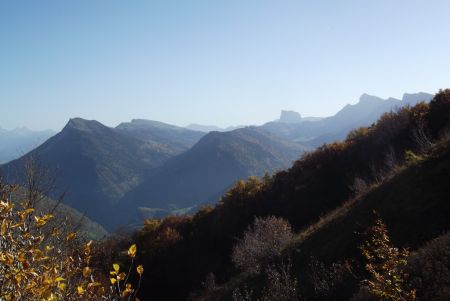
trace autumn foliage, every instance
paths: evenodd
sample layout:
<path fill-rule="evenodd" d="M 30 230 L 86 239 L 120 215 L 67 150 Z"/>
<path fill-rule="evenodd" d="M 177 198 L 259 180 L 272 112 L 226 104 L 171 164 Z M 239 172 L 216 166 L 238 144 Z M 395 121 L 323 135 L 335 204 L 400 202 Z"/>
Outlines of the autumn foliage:
<path fill-rule="evenodd" d="M 122 271 L 119 264 L 113 263 L 110 275 L 105 275 L 93 266 L 91 261 L 93 254 L 94 244 L 91 240 L 87 242 L 78 237 L 76 232 L 69 232 L 49 222 L 53 219 L 53 214 L 45 214 L 38 212 L 27 199 L 16 202 L 12 201 L 17 193 L 18 187 L 0 184 L 0 300 L 10 301 L 17 300 L 69 300 L 109 300 L 114 301 L 137 300 L 136 296 L 143 270 L 143 266 L 138 266 L 132 270 L 137 250 L 136 245 L 130 246 L 128 253 L 131 263 L 126 270 Z M 136 274 L 139 281 L 138 287 L 134 288 L 129 279 L 132 274 Z"/>
<path fill-rule="evenodd" d="M 394 247 L 390 241 L 386 226 L 382 220 L 378 219 L 370 230 L 370 237 L 361 248 L 362 253 L 366 261 L 366 269 L 371 277 L 363 282 L 369 289 L 370 292 L 381 301 L 412 301 L 416 299 L 416 290 L 409 285 L 408 280 L 408 275 L 406 271 L 407 260 L 409 255 L 408 250 L 404 249 L 400 250 Z"/>

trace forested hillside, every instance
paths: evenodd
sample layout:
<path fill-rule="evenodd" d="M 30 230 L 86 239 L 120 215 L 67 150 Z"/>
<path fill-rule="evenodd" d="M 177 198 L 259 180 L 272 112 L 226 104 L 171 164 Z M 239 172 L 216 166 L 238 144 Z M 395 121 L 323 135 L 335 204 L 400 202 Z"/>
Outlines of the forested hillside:
<path fill-rule="evenodd" d="M 274 284 L 271 277 L 278 273 L 278 288 L 283 283 L 294 284 L 295 299 L 304 294 L 307 300 L 334 300 L 340 296 L 348 298 L 357 293 L 360 281 L 372 274 L 364 271 L 364 262 L 359 247 L 368 237 L 364 235 L 379 217 L 392 233 L 392 244 L 399 247 L 409 246 L 414 251 L 432 239 L 449 230 L 448 217 L 450 213 L 448 204 L 449 162 L 450 146 L 448 140 L 450 113 L 450 89 L 436 95 L 430 104 L 422 103 L 383 115 L 375 125 L 350 131 L 345 141 L 322 146 L 318 150 L 306 154 L 289 169 L 261 179 L 255 178 L 240 182 L 224 195 L 217 206 L 204 208 L 193 216 L 169 217 L 163 220 L 147 220 L 143 229 L 135 233 L 132 238 L 142 249 L 140 257 L 148 271 L 144 280 L 152 288 L 144 289 L 143 295 L 162 300 L 183 300 L 190 296 L 199 299 L 224 299 L 247 300 L 243 296 L 255 293 L 251 300 L 263 297 L 264 288 Z M 276 245 L 272 237 L 247 240 L 258 244 L 248 247 L 264 250 L 265 240 L 270 257 L 261 257 L 261 268 L 255 273 L 244 268 L 234 256 L 237 244 L 248 227 L 253 224 L 255 217 L 277 216 L 292 225 L 293 233 L 277 252 L 272 252 Z M 268 235 L 289 230 L 281 222 L 262 231 Z M 429 293 L 427 286 L 431 283 L 422 283 L 422 292 L 417 288 L 417 295 Z M 322 279 L 325 288 L 314 287 L 315 276 Z M 322 274 L 316 275 L 311 269 L 315 264 Z M 341 274 L 333 276 L 333 267 L 341 270 Z M 280 265 L 280 260 L 290 267 Z M 263 264 L 271 263 L 271 269 Z"/>

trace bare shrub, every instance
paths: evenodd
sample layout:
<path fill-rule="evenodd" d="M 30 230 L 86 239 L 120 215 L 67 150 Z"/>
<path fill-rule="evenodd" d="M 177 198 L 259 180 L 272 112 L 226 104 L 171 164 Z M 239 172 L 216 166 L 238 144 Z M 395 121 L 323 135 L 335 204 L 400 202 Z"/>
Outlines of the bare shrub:
<path fill-rule="evenodd" d="M 214 273 L 210 272 L 206 277 L 205 280 L 202 284 L 203 287 L 206 292 L 214 292 L 217 286 L 216 282 L 216 278 L 214 274 Z"/>
<path fill-rule="evenodd" d="M 256 293 L 245 285 L 241 288 L 234 289 L 232 295 L 233 301 L 249 301 L 253 300 L 262 301 L 297 301 L 299 292 L 298 291 L 297 279 L 292 276 L 292 264 L 290 260 L 287 263 L 283 262 L 267 266 L 264 272 L 264 287 L 259 294 Z"/>
<path fill-rule="evenodd" d="M 253 291 L 248 289 L 245 285 L 244 288 L 242 290 L 238 288 L 234 289 L 232 295 L 232 297 L 233 301 L 251 301 L 252 299 L 252 297 Z"/>
<path fill-rule="evenodd" d="M 292 239 L 293 235 L 291 225 L 286 220 L 272 216 L 264 218 L 255 218 L 253 226 L 249 227 L 245 232 L 243 237 L 234 248 L 232 254 L 232 261 L 238 268 L 251 273 L 259 273 L 264 267 L 273 262 L 274 259 L 280 256 L 282 251 L 288 242 Z"/>
<path fill-rule="evenodd" d="M 350 301 L 379 301 L 379 299 L 377 298 L 371 293 L 369 288 L 365 286 L 361 286 L 357 293 L 351 297 Z"/>
<path fill-rule="evenodd" d="M 385 178 L 386 174 L 386 171 L 384 167 L 378 166 L 373 162 L 369 165 L 369 166 L 371 177 L 373 178 L 373 182 L 377 184 L 378 184 L 382 183 Z"/>
<path fill-rule="evenodd" d="M 425 122 L 423 119 L 418 119 L 413 129 L 411 134 L 412 138 L 418 149 L 421 153 L 423 153 L 429 150 L 432 146 L 433 145 L 432 140 L 431 134 L 430 134 Z"/>
<path fill-rule="evenodd" d="M 407 269 L 410 275 L 412 284 L 418 289 L 417 295 L 420 300 L 434 301 L 435 300 L 450 300 L 450 232 L 436 238 L 429 242 L 423 247 L 417 251 L 411 254 L 408 260 L 408 264 Z"/>
<path fill-rule="evenodd" d="M 347 261 L 341 262 L 337 262 L 328 267 L 322 262 L 313 257 L 312 257 L 309 265 L 310 275 L 310 280 L 313 286 L 315 295 L 318 297 L 327 297 L 332 296 L 336 293 L 337 288 L 350 278 L 356 278 L 356 276 L 354 275 L 351 263 Z"/>
<path fill-rule="evenodd" d="M 266 286 L 263 290 L 263 294 L 260 301 L 271 301 L 275 300 L 280 301 L 294 301 L 298 300 L 298 293 L 297 282 L 296 278 L 291 275 L 292 264 L 289 260 L 287 264 L 283 262 L 277 266 L 273 265 L 267 268 L 266 273 Z"/>
<path fill-rule="evenodd" d="M 370 186 L 366 181 L 359 177 L 355 177 L 353 184 L 350 187 L 350 188 L 356 196 L 364 193 L 368 190 Z"/>
<path fill-rule="evenodd" d="M 394 149 L 391 145 L 388 149 L 388 150 L 385 155 L 384 164 L 387 169 L 387 170 L 391 171 L 397 168 L 399 163 Z"/>

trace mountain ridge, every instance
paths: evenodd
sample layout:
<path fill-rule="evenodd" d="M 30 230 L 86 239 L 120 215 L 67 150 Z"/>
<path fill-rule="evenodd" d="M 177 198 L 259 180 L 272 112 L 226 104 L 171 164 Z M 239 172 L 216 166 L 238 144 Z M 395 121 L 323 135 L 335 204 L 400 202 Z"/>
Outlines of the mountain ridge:
<path fill-rule="evenodd" d="M 29 158 L 35 157 L 54 172 L 63 173 L 58 179 L 61 186 L 68 189 L 65 202 L 79 211 L 84 212 L 90 217 L 104 225 L 108 225 L 111 206 L 127 191 L 138 184 L 142 176 L 150 169 L 158 165 L 171 156 L 160 149 L 153 146 L 146 142 L 119 132 L 114 129 L 103 125 L 97 121 L 72 118 L 67 124 L 62 131 L 52 137 L 48 141 L 26 155 L 3 166 L 1 168 L 19 171 L 23 170 L 23 164 Z M 21 182 L 21 175 L 19 174 L 9 180 Z"/>
<path fill-rule="evenodd" d="M 422 92 L 410 94 L 404 93 L 402 100 L 391 98 L 383 99 L 379 97 L 367 94 L 362 94 L 357 104 L 348 104 L 338 111 L 335 115 L 315 121 L 307 121 L 300 123 L 291 123 L 269 122 L 261 126 L 263 128 L 288 139 L 302 143 L 312 148 L 318 147 L 322 144 L 344 139 L 350 130 L 363 126 L 368 126 L 375 122 L 382 114 L 399 108 L 405 106 L 410 106 L 422 101 L 430 101 L 433 95 Z"/>

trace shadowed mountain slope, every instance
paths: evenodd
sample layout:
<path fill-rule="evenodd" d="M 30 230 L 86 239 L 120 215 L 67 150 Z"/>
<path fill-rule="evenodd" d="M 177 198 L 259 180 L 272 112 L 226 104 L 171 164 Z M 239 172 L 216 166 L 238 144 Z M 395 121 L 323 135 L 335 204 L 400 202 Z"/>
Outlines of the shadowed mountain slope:
<path fill-rule="evenodd" d="M 134 206 L 165 208 L 176 207 L 189 207 L 206 202 L 216 202 L 218 196 L 225 191 L 235 182 L 240 179 L 244 179 L 250 176 L 261 176 L 266 172 L 270 173 L 287 167 L 300 156 L 303 150 L 301 146 L 287 141 L 255 127 L 249 127 L 224 133 L 212 132 L 203 137 L 196 145 L 186 152 L 169 160 L 138 187 L 126 195 L 123 204 L 134 204 Z"/>
<path fill-rule="evenodd" d="M 63 130 L 40 146 L 23 157 L 1 167 L 8 176 L 7 181 L 20 181 L 24 162 L 33 157 L 39 161 L 57 175 L 59 188 L 68 189 L 64 202 L 104 225 L 110 225 L 111 221 L 109 217 L 112 208 L 125 193 L 138 185 L 146 172 L 159 165 L 171 156 L 164 149 L 156 148 L 152 144 L 124 134 L 114 129 L 105 126 L 98 122 L 76 118 L 70 120 Z"/>

